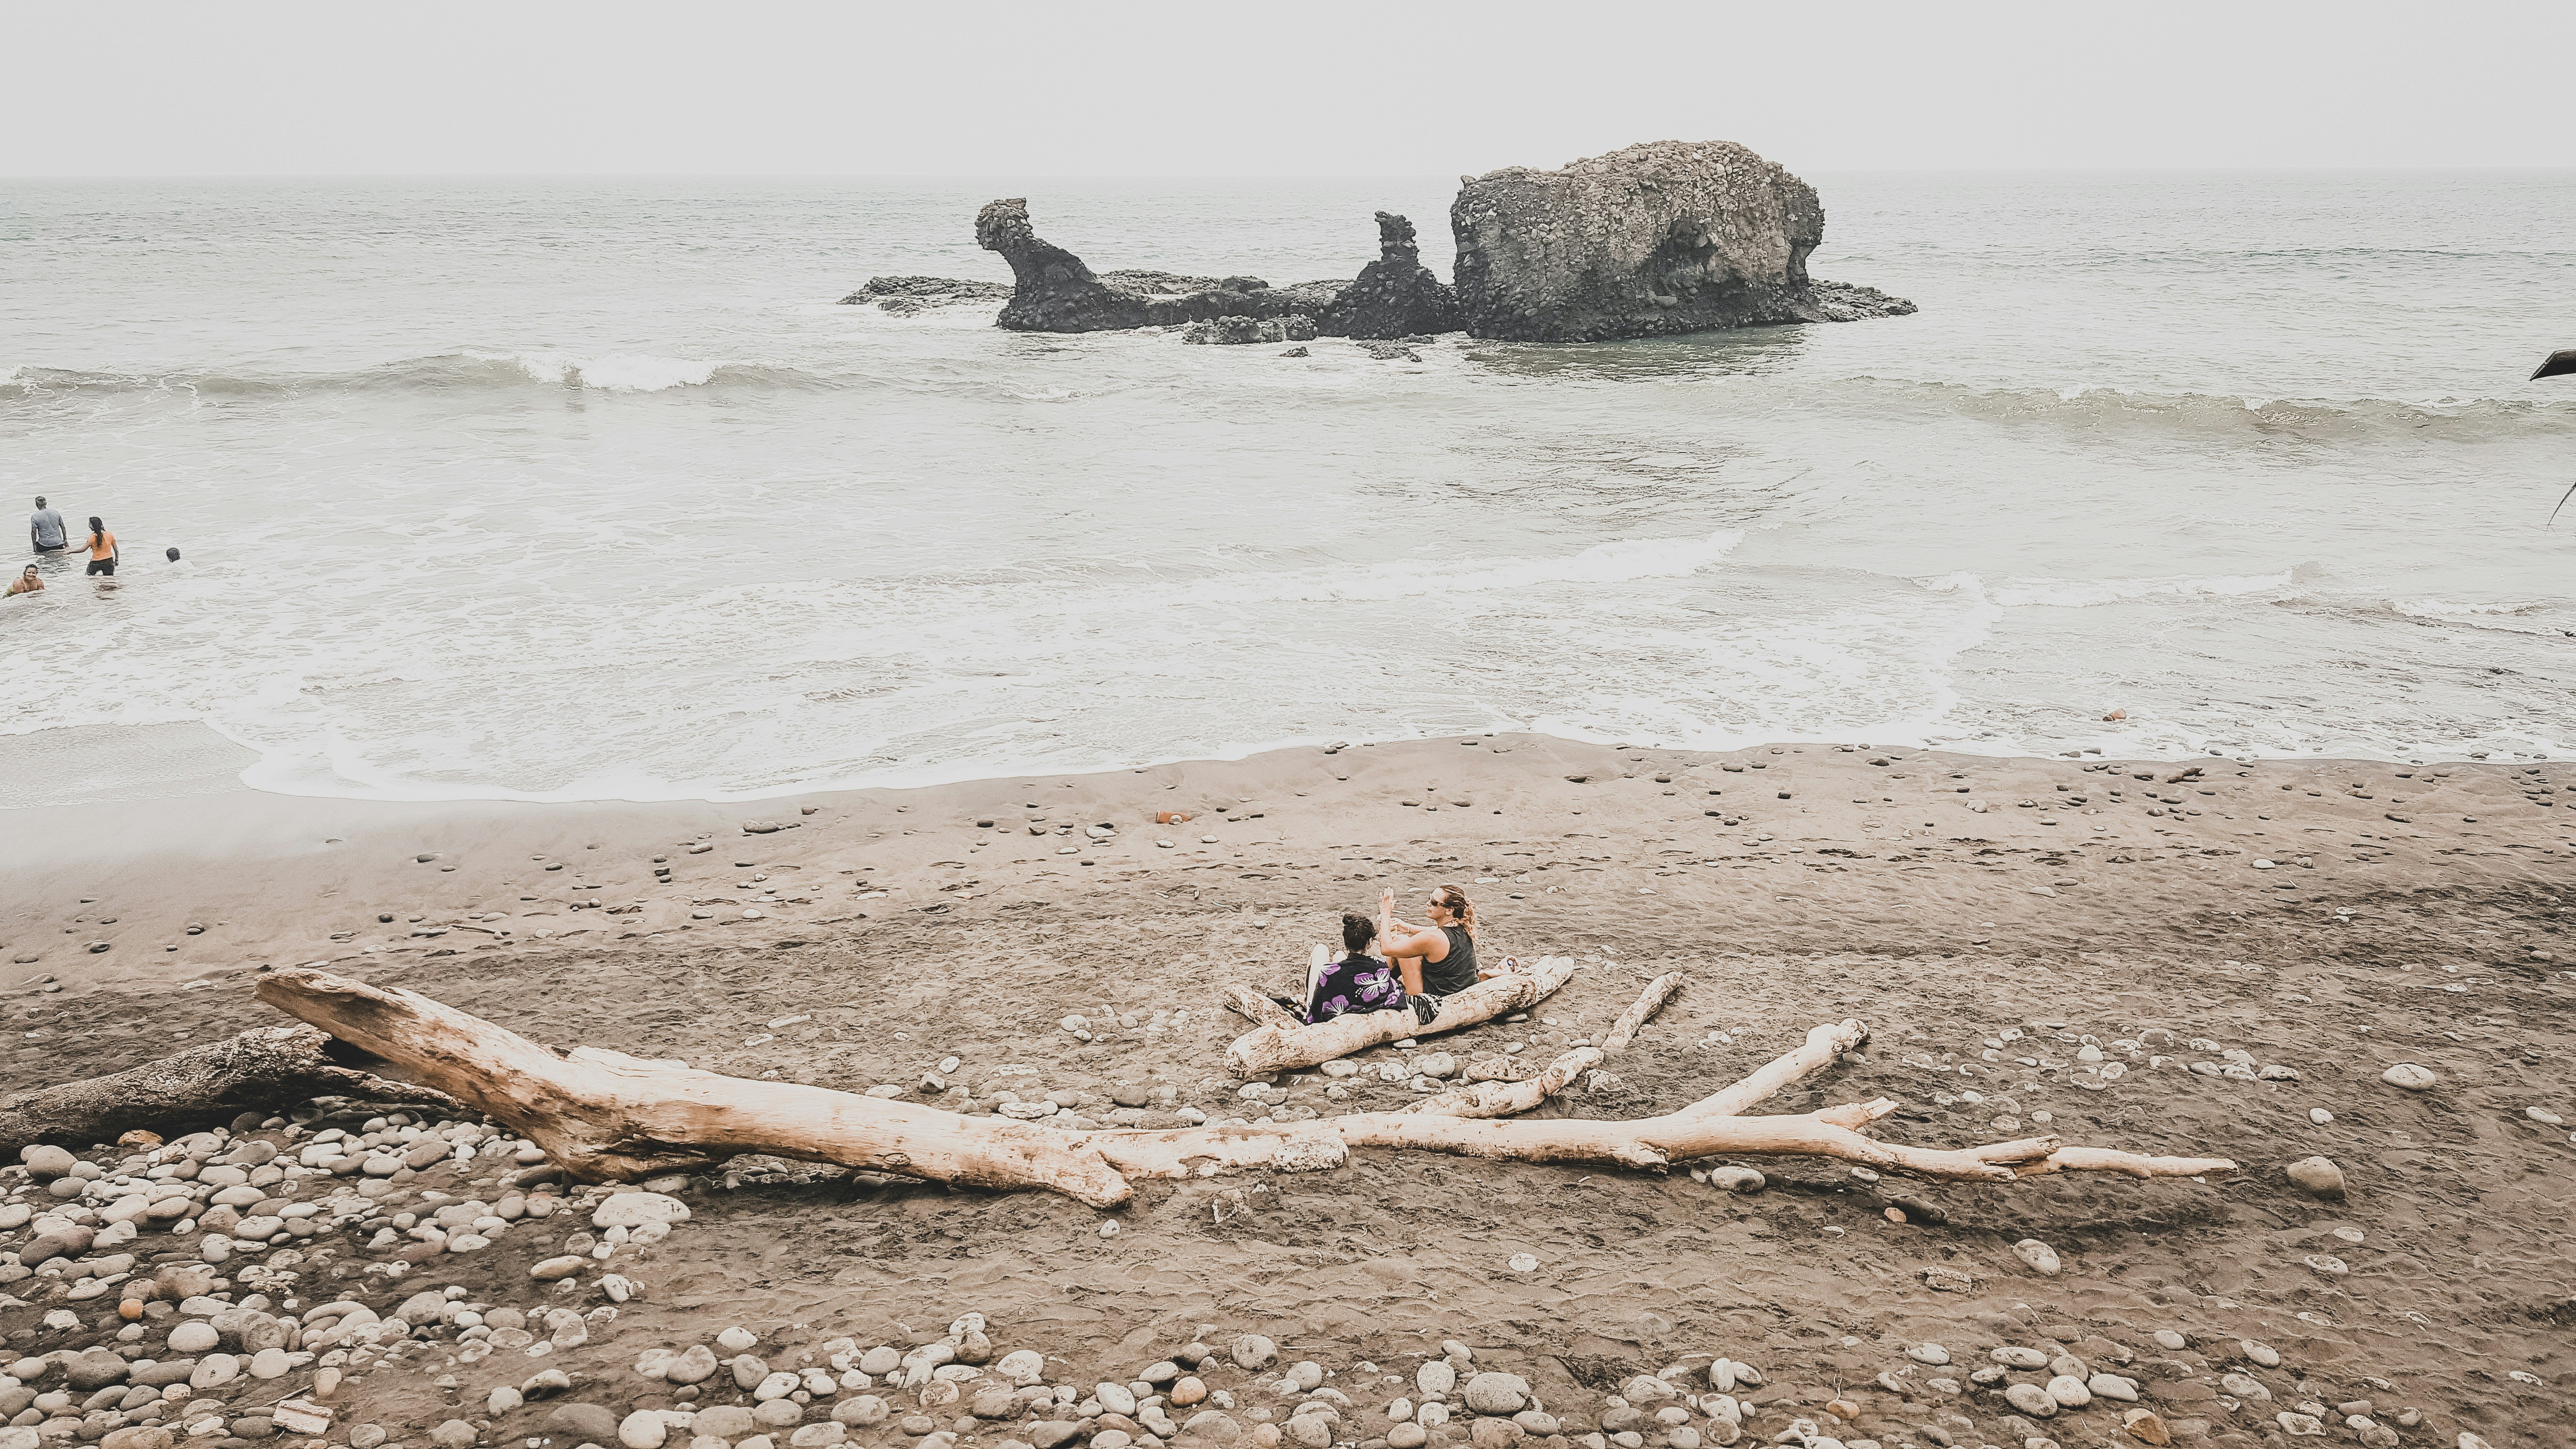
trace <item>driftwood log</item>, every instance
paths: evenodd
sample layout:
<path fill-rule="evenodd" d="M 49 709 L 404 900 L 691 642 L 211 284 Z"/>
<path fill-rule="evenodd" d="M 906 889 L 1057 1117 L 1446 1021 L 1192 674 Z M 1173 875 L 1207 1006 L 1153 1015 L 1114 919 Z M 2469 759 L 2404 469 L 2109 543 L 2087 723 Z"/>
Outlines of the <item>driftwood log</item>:
<path fill-rule="evenodd" d="M 1274 1021 L 1239 1036 L 1227 1049 L 1226 1064 L 1233 1076 L 1243 1078 L 1316 1065 L 1385 1043 L 1454 1031 L 1526 1009 L 1560 989 L 1571 978 L 1575 965 L 1572 957 L 1542 958 L 1531 970 L 1493 976 L 1442 999 L 1439 1012 L 1427 1025 L 1408 1011 L 1372 1011 L 1341 1016 L 1310 1026 Z M 1234 1009 L 1245 1010 L 1238 993 Z"/>
<path fill-rule="evenodd" d="M 393 1063 L 530 1138 L 574 1179 L 622 1180 L 705 1165 L 716 1157 L 749 1152 L 768 1153 L 944 1182 L 996 1188 L 1046 1188 L 1100 1207 L 1124 1202 L 1132 1190 L 1079 1135 L 794 1083 L 738 1078 L 594 1047 L 550 1049 L 497 1025 L 413 992 L 379 987 L 313 969 L 269 973 L 257 983 L 257 998 Z"/>
<path fill-rule="evenodd" d="M 389 1081 L 334 1059 L 334 1047 L 346 1058 L 357 1055 L 310 1025 L 258 1029 L 194 1047 L 130 1070 L 16 1094 L 0 1102 L 0 1157 L 13 1162 L 22 1148 L 41 1143 L 73 1148 L 114 1141 L 135 1128 L 169 1135 L 221 1125 L 244 1111 L 267 1112 L 279 1103 L 327 1094 L 456 1112 L 459 1105 L 444 1094 L 409 1083 Z"/>
<path fill-rule="evenodd" d="M 1658 1167 L 1716 1154 L 1810 1154 L 1940 1178 L 2000 1182 L 2059 1170 L 2114 1171 L 2142 1177 L 2195 1176 L 2233 1170 L 2225 1159 L 2147 1157 L 2109 1149 L 2063 1147 L 2054 1136 L 1951 1150 L 1882 1143 L 1861 1133 L 1896 1105 L 1883 1100 L 1775 1117 L 1735 1115 L 1827 1064 L 1866 1034 L 1856 1021 L 1815 1029 L 1804 1045 L 1731 1088 L 1682 1111 L 1638 1121 L 1502 1121 L 1431 1112 L 1369 1112 L 1296 1123 L 1252 1123 L 1173 1130 L 1058 1131 L 804 1085 L 736 1078 L 597 1048 L 551 1049 L 429 998 L 306 969 L 263 977 L 258 997 L 384 1059 L 535 1140 L 575 1179 L 625 1180 L 731 1153 L 762 1152 L 938 1181 L 996 1188 L 1046 1188 L 1104 1208 L 1128 1201 L 1133 1177 L 1198 1178 L 1240 1169 L 1301 1170 L 1334 1167 L 1354 1148 L 1411 1148 L 1506 1160 Z"/>
<path fill-rule="evenodd" d="M 1531 1110 L 1547 1099 L 1562 1093 L 1577 1077 L 1601 1063 L 1609 1053 L 1626 1048 L 1638 1030 L 1680 987 L 1682 977 L 1672 972 L 1652 981 L 1598 1044 L 1573 1048 L 1529 1078 L 1482 1081 L 1423 1100 L 1401 1110 L 1460 1117 L 1493 1118 Z"/>

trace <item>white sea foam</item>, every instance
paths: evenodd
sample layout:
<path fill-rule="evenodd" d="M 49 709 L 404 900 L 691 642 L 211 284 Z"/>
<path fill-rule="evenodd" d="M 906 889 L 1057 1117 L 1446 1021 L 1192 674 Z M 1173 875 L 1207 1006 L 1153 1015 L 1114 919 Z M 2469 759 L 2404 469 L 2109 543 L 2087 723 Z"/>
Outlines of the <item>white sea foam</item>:
<path fill-rule="evenodd" d="M 2397 613 L 2418 618 L 2472 618 L 2521 614 L 2543 607 L 2542 601 L 2459 602 L 2434 597 L 2391 599 L 2388 606 Z"/>
<path fill-rule="evenodd" d="M 1721 562 L 1743 542 L 1741 531 L 1723 530 L 1703 538 L 1640 539 L 1604 543 L 1565 557 L 1458 562 L 1435 558 L 1421 562 L 1384 562 L 1353 570 L 1328 570 L 1201 581 L 1169 590 L 1174 603 L 1238 604 L 1391 600 L 1435 595 L 1498 592 L 1566 585 L 1610 585 L 1647 579 L 1686 577 Z"/>
<path fill-rule="evenodd" d="M 1918 580 L 1926 589 L 1974 595 L 2002 608 L 2035 607 L 2083 608 L 2107 604 L 2163 599 L 2216 599 L 2266 595 L 2284 599 L 2297 593 L 2293 570 L 2276 574 L 2080 580 L 2062 580 L 2017 577 L 1990 584 L 1971 572 Z"/>
<path fill-rule="evenodd" d="M 650 392 L 685 386 L 701 386 L 710 382 L 722 362 L 641 354 L 609 354 L 590 356 L 540 352 L 511 355 L 507 360 L 514 362 L 535 381 L 600 390 Z"/>

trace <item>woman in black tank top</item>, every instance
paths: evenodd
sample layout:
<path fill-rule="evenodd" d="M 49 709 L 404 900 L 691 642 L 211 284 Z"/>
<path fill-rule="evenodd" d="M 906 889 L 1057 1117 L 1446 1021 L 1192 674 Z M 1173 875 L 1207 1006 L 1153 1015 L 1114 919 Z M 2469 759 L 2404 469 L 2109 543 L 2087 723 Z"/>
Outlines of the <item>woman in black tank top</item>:
<path fill-rule="evenodd" d="M 1417 928 L 1394 918 L 1392 889 L 1382 894 L 1379 944 L 1387 959 L 1399 969 L 1407 995 L 1437 999 L 1474 985 L 1479 978 L 1475 945 L 1475 909 L 1462 890 L 1454 885 L 1441 887 L 1429 898 L 1429 926 Z"/>

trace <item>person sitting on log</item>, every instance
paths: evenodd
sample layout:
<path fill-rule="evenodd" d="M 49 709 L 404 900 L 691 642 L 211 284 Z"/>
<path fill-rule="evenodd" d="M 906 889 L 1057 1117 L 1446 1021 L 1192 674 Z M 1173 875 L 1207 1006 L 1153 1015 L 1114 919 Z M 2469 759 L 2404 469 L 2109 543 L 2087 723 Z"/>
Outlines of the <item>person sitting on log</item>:
<path fill-rule="evenodd" d="M 1394 891 L 1390 888 L 1382 893 L 1376 939 L 1386 957 L 1400 972 L 1408 1004 L 1426 1026 L 1439 1012 L 1439 999 L 1470 987 L 1480 979 L 1475 946 L 1476 915 L 1473 904 L 1458 886 L 1446 884 L 1433 891 L 1428 904 L 1429 925 L 1415 928 L 1394 916 Z"/>
<path fill-rule="evenodd" d="M 1313 970 L 1299 1018 L 1308 1026 L 1353 1013 L 1402 1009 L 1407 995 L 1395 969 L 1385 959 L 1369 954 L 1377 939 L 1377 925 L 1366 916 L 1345 912 L 1341 919 L 1344 950 L 1339 959 L 1321 963 Z"/>

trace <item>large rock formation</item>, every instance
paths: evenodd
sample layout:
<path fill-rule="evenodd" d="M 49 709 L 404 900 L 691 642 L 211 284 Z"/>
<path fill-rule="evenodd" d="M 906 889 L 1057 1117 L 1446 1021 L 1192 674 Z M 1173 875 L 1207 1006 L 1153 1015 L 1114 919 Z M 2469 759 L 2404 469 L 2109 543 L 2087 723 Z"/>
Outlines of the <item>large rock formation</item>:
<path fill-rule="evenodd" d="M 1458 330 L 1461 324 L 1453 291 L 1420 262 L 1415 226 L 1403 216 L 1381 211 L 1374 215 L 1380 231 L 1381 257 L 1364 268 L 1357 279 L 1343 290 L 1337 301 L 1315 320 L 1322 334 L 1363 339 L 1388 339 Z"/>
<path fill-rule="evenodd" d="M 1224 317 L 1278 318 L 1292 313 L 1321 314 L 1348 284 L 1327 281 L 1273 289 L 1262 279 L 1247 277 L 1204 278 L 1149 271 L 1093 273 L 1079 257 L 1036 236 L 1023 197 L 990 201 L 977 216 L 977 244 L 1002 255 L 1013 271 L 1016 284 L 997 321 L 1005 328 L 1024 331 L 1079 332 L 1201 321 Z"/>
<path fill-rule="evenodd" d="M 1813 187 L 1739 144 L 1663 142 L 1638 145 L 1551 171 L 1510 168 L 1463 180 L 1451 214 L 1456 241 L 1455 296 L 1467 330 L 1482 338 L 1586 342 L 1764 324 L 1852 320 L 1912 313 L 1913 304 L 1866 287 L 1812 280 L 1805 263 L 1823 235 L 1823 211 Z"/>

